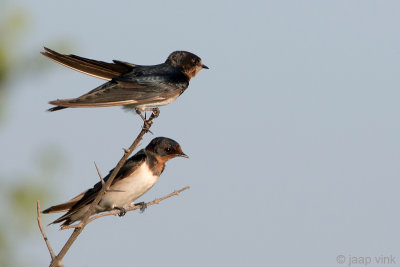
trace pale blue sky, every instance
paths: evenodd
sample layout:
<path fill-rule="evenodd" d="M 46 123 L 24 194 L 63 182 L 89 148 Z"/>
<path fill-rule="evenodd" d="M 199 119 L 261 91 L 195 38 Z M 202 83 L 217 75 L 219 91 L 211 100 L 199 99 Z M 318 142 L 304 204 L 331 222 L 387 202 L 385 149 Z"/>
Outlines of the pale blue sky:
<path fill-rule="evenodd" d="M 179 196 L 149 208 L 144 214 L 130 213 L 123 218 L 109 217 L 90 224 L 63 260 L 66 266 L 341 266 L 335 262 L 338 254 L 369 257 L 394 254 L 400 262 L 399 244 L 400 130 L 400 34 L 399 1 L 337 0 L 333 1 L 156 1 L 63 1 L 15 1 L 14 6 L 24 6 L 31 11 L 31 30 L 21 46 L 24 50 L 39 53 L 44 45 L 51 47 L 55 40 L 69 40 L 74 50 L 60 51 L 106 61 L 117 59 L 140 64 L 162 63 L 173 50 L 187 50 L 199 55 L 210 69 L 202 71 L 192 80 L 189 88 L 177 101 L 163 108 L 152 129 L 156 136 L 167 136 L 179 142 L 191 159 L 173 159 L 155 187 L 141 199 L 147 201 L 188 185 L 192 188 Z M 64 174 L 54 177 L 56 202 L 66 201 L 98 181 L 93 161 L 107 174 L 123 154 L 121 148 L 129 145 L 140 129 L 140 117 L 117 108 L 77 109 L 46 113 L 49 100 L 79 96 L 103 82 L 55 64 L 43 75 L 13 82 L 9 122 L 0 135 L 0 160 L 5 173 L 18 169 L 22 161 L 27 170 L 35 168 L 34 155 L 48 144 L 59 145 L 66 155 Z M 49 256 L 39 233 L 25 254 L 47 264 Z M 52 226 L 45 229 L 57 252 L 71 232 Z M 15 158 L 20 156 L 19 145 L 28 151 L 16 163 Z M 143 141 L 145 145 L 154 137 L 148 134 Z M 56 216 L 44 216 L 45 222 L 50 222 Z M 29 64 L 44 64 L 45 58 Z M 44 207 L 55 203 L 41 203 Z"/>

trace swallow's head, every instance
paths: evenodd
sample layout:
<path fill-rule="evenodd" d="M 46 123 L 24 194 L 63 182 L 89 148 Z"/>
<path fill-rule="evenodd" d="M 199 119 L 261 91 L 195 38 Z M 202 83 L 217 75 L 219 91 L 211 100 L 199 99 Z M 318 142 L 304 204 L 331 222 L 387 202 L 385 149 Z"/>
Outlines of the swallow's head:
<path fill-rule="evenodd" d="M 186 154 L 182 152 L 181 146 L 175 141 L 169 138 L 162 137 L 159 137 L 155 138 L 147 145 L 146 150 L 152 152 L 159 161 L 165 162 L 169 160 L 170 159 L 177 157 L 182 157 L 189 158 Z"/>
<path fill-rule="evenodd" d="M 208 69 L 208 67 L 207 66 L 202 64 L 202 62 L 201 58 L 192 53 L 184 51 L 176 51 L 171 53 L 166 61 L 166 63 L 168 63 L 175 67 L 176 67 L 182 70 L 189 79 L 193 77 L 202 69 Z"/>

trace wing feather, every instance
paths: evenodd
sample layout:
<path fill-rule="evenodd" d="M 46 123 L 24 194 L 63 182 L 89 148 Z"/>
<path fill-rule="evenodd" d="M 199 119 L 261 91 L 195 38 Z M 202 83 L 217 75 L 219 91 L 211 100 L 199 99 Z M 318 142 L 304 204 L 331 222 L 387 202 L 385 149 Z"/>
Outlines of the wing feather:
<path fill-rule="evenodd" d="M 121 61 L 115 60 L 111 63 L 89 59 L 74 55 L 69 55 L 61 54 L 48 48 L 44 47 L 45 52 L 41 52 L 41 54 L 60 64 L 70 68 L 77 71 L 102 79 L 107 80 L 111 80 L 112 78 L 120 76 L 129 72 L 133 70 L 137 66 L 133 64 Z"/>
<path fill-rule="evenodd" d="M 77 98 L 65 99 L 50 101 L 49 104 L 65 107 L 103 107 L 125 105 L 132 105 L 137 106 L 145 104 L 165 101 L 171 98 L 174 98 L 180 95 L 187 86 L 174 83 L 159 82 L 155 83 L 154 82 L 140 83 L 132 81 L 128 82 L 111 81 Z"/>

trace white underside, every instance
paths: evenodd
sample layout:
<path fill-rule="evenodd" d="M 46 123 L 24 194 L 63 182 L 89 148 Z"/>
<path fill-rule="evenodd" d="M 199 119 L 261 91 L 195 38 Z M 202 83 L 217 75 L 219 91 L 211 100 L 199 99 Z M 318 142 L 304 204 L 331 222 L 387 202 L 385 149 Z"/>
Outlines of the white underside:
<path fill-rule="evenodd" d="M 140 110 L 143 111 L 148 108 L 153 108 L 155 107 L 167 105 L 176 100 L 179 95 L 177 93 L 176 97 L 174 97 L 168 98 L 158 102 L 155 103 L 157 104 L 151 104 L 135 105 L 135 108 Z"/>
<path fill-rule="evenodd" d="M 122 208 L 128 206 L 145 193 L 152 188 L 157 181 L 160 176 L 154 176 L 146 164 L 142 164 L 136 171 L 129 176 L 124 178 L 121 180 L 116 182 L 111 188 L 111 190 L 118 190 L 122 192 L 107 192 L 103 197 L 98 205 L 98 211 L 102 211 L 114 209 L 115 207 Z"/>
<path fill-rule="evenodd" d="M 154 176 L 146 164 L 142 164 L 138 169 L 129 176 L 124 178 L 121 180 L 116 182 L 111 188 L 111 190 L 118 190 L 122 192 L 109 192 L 105 193 L 103 197 L 99 203 L 96 207 L 95 213 L 111 210 L 115 208 L 123 208 L 131 205 L 134 201 L 145 193 L 152 188 L 157 181 L 160 176 Z M 80 220 L 84 217 L 88 210 L 90 205 L 86 205 L 70 216 L 71 223 L 75 221 Z"/>

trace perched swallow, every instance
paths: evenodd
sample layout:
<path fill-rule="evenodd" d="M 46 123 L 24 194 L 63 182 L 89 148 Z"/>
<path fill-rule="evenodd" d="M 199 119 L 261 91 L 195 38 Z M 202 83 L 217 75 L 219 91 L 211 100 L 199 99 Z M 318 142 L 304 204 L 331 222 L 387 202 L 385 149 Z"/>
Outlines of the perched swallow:
<path fill-rule="evenodd" d="M 124 208 L 130 205 L 138 198 L 152 188 L 165 168 L 165 163 L 169 160 L 176 157 L 188 157 L 182 150 L 179 144 L 175 141 L 171 139 L 163 137 L 156 137 L 146 147 L 127 160 L 113 181 L 109 189 L 103 196 L 95 209 L 94 214 L 115 209 L 125 212 Z M 83 192 L 67 202 L 46 209 L 41 213 L 54 213 L 67 211 L 68 212 L 50 224 L 63 222 L 62 226 L 68 225 L 83 218 L 102 187 L 102 183 L 98 182 L 94 187 Z M 108 180 L 113 170 L 104 178 L 105 183 Z"/>
<path fill-rule="evenodd" d="M 66 108 L 122 106 L 129 108 L 134 108 L 138 113 L 171 103 L 187 89 L 190 79 L 196 75 L 201 69 L 208 69 L 208 67 L 202 64 L 201 58 L 189 52 L 183 51 L 178 51 L 172 52 L 164 63 L 156 65 L 146 66 L 133 64 L 116 60 L 111 63 L 103 62 L 85 58 L 74 55 L 64 55 L 56 52 L 48 48 L 44 47 L 42 54 L 60 64 L 68 67 L 80 72 L 109 81 L 80 97 L 68 99 L 60 99 L 48 102 L 56 106 L 47 110 L 50 111 L 55 111 Z"/>

